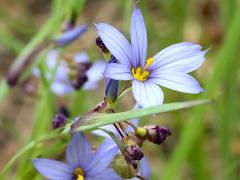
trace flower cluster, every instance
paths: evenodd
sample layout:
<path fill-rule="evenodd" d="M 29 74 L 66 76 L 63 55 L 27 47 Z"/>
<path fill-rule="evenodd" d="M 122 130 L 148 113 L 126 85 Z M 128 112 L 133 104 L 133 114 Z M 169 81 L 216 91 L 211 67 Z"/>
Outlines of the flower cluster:
<path fill-rule="evenodd" d="M 115 113 L 115 104 L 119 96 L 125 91 L 131 89 L 136 102 L 135 109 L 153 106 L 162 104 L 164 100 L 164 95 L 160 85 L 178 91 L 186 93 L 196 94 L 204 91 L 200 85 L 189 73 L 200 67 L 204 61 L 207 50 L 203 51 L 200 45 L 189 42 L 183 42 L 172 45 L 162 50 L 155 55 L 147 57 L 147 32 L 141 11 L 137 6 L 135 1 L 132 12 L 130 32 L 131 37 L 130 42 L 125 38 L 123 34 L 111 25 L 104 23 L 99 23 L 95 24 L 97 33 L 96 44 L 100 49 L 105 60 L 99 60 L 94 62 L 90 62 L 87 53 L 83 52 L 74 55 L 70 54 L 60 54 L 61 48 L 70 44 L 77 39 L 87 30 L 86 26 L 81 26 L 74 28 L 70 25 L 66 25 L 64 33 L 55 40 L 55 49 L 50 51 L 45 62 L 50 72 L 46 77 L 53 80 L 51 87 L 52 91 L 58 95 L 63 95 L 81 89 L 87 90 L 96 88 L 96 83 L 104 77 L 106 81 L 104 100 L 85 114 L 89 115 L 100 112 L 105 113 Z M 83 133 L 76 132 L 72 133 L 72 137 L 67 147 L 66 157 L 67 163 L 41 158 L 34 159 L 33 163 L 36 169 L 46 178 L 57 180 L 93 180 L 143 179 L 149 179 L 150 175 L 150 170 L 148 162 L 142 150 L 145 140 L 157 145 L 160 145 L 172 134 L 168 128 L 155 124 L 150 124 L 143 126 L 138 126 L 139 119 L 134 120 L 115 123 L 110 125 L 104 126 L 92 132 L 95 135 L 104 137 L 104 141 L 97 150 L 91 147 Z M 63 113 L 58 113 L 53 120 L 53 128 L 56 129 L 66 124 L 68 116 Z M 127 83 L 123 84 L 123 88 L 119 92 L 119 81 L 127 81 Z M 39 69 L 34 69 L 33 74 L 38 77 L 41 75 Z M 76 123 L 82 118 L 78 118 L 72 124 Z"/>

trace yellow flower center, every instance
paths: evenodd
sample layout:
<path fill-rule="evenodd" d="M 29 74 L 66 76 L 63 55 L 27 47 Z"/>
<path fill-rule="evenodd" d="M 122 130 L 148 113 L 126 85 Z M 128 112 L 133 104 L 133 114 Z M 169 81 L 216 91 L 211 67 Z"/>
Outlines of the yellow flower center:
<path fill-rule="evenodd" d="M 146 62 L 145 66 L 143 68 L 139 67 L 135 68 L 137 69 L 133 68 L 132 69 L 132 73 L 135 79 L 140 80 L 138 81 L 143 81 L 147 80 L 150 73 L 150 72 L 146 70 L 152 63 L 153 65 L 154 59 L 152 58 L 153 57 L 149 58 Z"/>
<path fill-rule="evenodd" d="M 76 180 L 84 180 L 84 171 L 79 167 L 77 167 L 74 172 L 74 176 L 78 179 Z"/>

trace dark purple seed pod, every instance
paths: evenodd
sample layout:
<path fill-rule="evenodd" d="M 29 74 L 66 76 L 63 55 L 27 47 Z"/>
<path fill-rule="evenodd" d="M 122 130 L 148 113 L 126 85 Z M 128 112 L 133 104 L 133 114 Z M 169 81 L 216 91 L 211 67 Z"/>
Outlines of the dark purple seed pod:
<path fill-rule="evenodd" d="M 164 127 L 162 127 L 158 125 L 147 125 L 149 126 L 144 126 L 145 129 L 146 127 L 147 133 L 147 139 L 151 142 L 155 144 L 159 144 L 159 145 L 163 143 L 167 137 L 171 135 L 171 133 L 169 129 Z"/>
<path fill-rule="evenodd" d="M 58 115 L 57 113 L 52 122 L 52 125 L 53 129 L 57 129 L 57 128 L 61 127 L 66 124 L 67 120 L 67 118 L 63 113 L 59 113 Z"/>

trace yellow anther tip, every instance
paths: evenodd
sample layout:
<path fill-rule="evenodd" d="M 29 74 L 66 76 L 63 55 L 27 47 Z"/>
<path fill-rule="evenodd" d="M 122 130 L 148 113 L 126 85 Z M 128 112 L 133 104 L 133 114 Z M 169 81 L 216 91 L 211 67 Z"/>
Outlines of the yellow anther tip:
<path fill-rule="evenodd" d="M 84 180 L 84 179 L 82 175 L 78 175 L 77 180 Z"/>
<path fill-rule="evenodd" d="M 147 59 L 146 63 L 147 61 L 147 65 L 151 65 L 154 61 L 154 58 L 152 57 L 148 59 Z"/>

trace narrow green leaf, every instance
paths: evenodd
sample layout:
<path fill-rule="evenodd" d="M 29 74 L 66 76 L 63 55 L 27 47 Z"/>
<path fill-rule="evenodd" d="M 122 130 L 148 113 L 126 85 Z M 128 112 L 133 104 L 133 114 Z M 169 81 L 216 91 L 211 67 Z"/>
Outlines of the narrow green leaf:
<path fill-rule="evenodd" d="M 2 102 L 7 95 L 8 93 L 9 88 L 5 80 L 3 80 L 2 82 L 1 80 L 0 87 L 0 104 Z"/>
<path fill-rule="evenodd" d="M 93 129 L 99 127 L 117 122 L 123 121 L 129 119 L 142 117 L 157 114 L 183 109 L 191 107 L 208 103 L 210 103 L 210 100 L 201 100 L 197 101 L 193 101 L 183 102 L 164 104 L 163 105 L 140 109 L 123 112 L 119 113 L 109 114 L 103 114 L 99 113 L 91 115 L 88 116 L 89 120 L 90 121 L 86 121 L 84 125 L 77 127 L 73 130 L 76 131 L 85 131 Z M 18 158 L 20 157 L 31 149 L 33 148 L 41 142 L 44 141 L 64 135 L 68 134 L 70 131 L 69 123 L 63 130 L 60 134 L 59 130 L 46 134 L 30 142 L 24 147 L 20 150 L 12 157 L 1 171 L 0 174 L 0 179 L 4 179 L 4 178 L 7 174 Z"/>
<path fill-rule="evenodd" d="M 173 111 L 188 108 L 190 107 L 208 103 L 211 101 L 209 100 L 197 100 L 199 101 L 194 101 L 182 102 L 165 104 L 157 106 L 155 106 L 147 108 L 137 109 L 129 111 L 111 114 L 97 113 L 89 115 L 87 115 L 81 118 L 72 125 L 72 130 L 75 131 L 83 131 L 90 130 L 106 125 L 126 120 L 143 117 Z"/>

